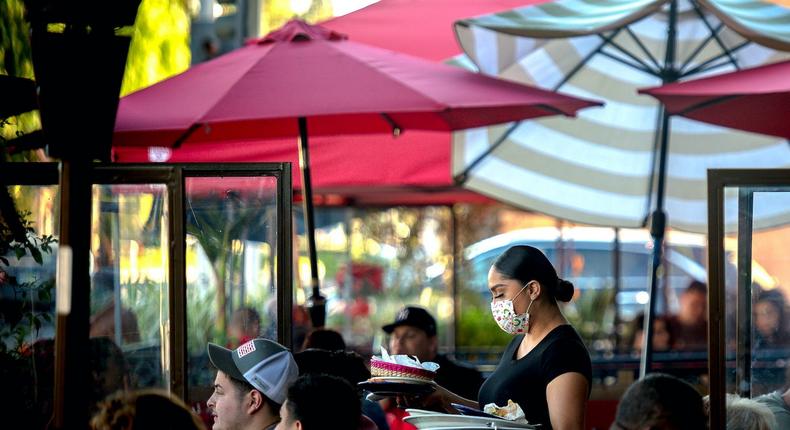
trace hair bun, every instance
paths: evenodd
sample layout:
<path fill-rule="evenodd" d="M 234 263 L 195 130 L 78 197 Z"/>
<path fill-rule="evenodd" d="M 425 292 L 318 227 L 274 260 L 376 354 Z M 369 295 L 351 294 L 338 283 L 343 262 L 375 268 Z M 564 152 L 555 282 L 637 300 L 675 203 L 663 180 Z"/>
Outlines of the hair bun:
<path fill-rule="evenodd" d="M 558 281 L 554 296 L 556 300 L 563 302 L 569 302 L 573 296 L 574 292 L 574 285 L 569 281 L 562 279 L 558 279 Z"/>

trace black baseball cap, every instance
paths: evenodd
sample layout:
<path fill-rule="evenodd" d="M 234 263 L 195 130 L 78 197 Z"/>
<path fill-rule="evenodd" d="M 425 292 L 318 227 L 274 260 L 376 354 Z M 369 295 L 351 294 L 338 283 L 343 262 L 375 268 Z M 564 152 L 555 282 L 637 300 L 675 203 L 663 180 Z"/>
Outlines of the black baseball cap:
<path fill-rule="evenodd" d="M 405 325 L 415 327 L 421 329 L 426 332 L 428 336 L 434 336 L 437 332 L 435 319 L 426 309 L 415 306 L 406 306 L 399 311 L 394 322 L 383 326 L 382 329 L 387 333 L 391 333 L 397 327 Z"/>

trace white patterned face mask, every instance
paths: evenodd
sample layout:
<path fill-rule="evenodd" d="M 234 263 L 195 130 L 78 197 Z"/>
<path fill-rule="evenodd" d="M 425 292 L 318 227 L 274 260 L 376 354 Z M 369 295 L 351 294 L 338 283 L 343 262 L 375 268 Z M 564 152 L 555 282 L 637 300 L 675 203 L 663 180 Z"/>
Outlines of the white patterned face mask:
<path fill-rule="evenodd" d="M 491 311 L 496 322 L 502 330 L 509 334 L 513 335 L 528 332 L 529 328 L 529 310 L 533 301 L 531 300 L 525 313 L 520 315 L 515 314 L 513 301 L 525 290 L 529 283 L 527 283 L 512 299 L 496 301 L 491 301 Z"/>

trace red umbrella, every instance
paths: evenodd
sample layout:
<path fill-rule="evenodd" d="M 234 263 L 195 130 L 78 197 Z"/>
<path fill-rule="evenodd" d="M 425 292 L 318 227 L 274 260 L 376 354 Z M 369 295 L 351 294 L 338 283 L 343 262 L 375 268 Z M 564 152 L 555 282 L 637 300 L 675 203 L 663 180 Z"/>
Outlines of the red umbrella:
<path fill-rule="evenodd" d="M 660 100 L 666 107 L 670 114 L 683 116 L 697 120 L 737 129 L 786 138 L 790 138 L 790 122 L 786 121 L 790 113 L 790 61 L 777 63 L 709 77 L 640 90 Z"/>
<path fill-rule="evenodd" d="M 325 28 L 294 20 L 267 36 L 221 57 L 194 67 L 181 74 L 123 98 L 119 104 L 114 141 L 115 145 L 178 146 L 186 142 L 250 138 L 274 138 L 299 136 L 306 220 L 314 296 L 319 296 L 312 220 L 312 197 L 307 140 L 307 120 L 312 135 L 329 135 L 390 132 L 395 135 L 410 129 L 450 131 L 555 114 L 573 115 L 577 110 L 597 103 L 476 74 L 460 69 L 349 41 L 345 36 Z"/>
<path fill-rule="evenodd" d="M 488 77 L 451 67 L 346 40 L 344 35 L 299 21 L 291 21 L 279 30 L 215 60 L 198 65 L 181 74 L 123 98 L 120 103 L 114 141 L 119 145 L 152 145 L 177 146 L 185 141 L 201 141 L 237 137 L 271 138 L 297 136 L 299 132 L 297 118 L 310 118 L 310 135 L 362 134 L 389 131 L 395 134 L 411 129 L 450 131 L 555 114 L 573 115 L 577 109 L 594 105 L 587 101 Z"/>
<path fill-rule="evenodd" d="M 436 61 L 444 61 L 462 53 L 452 29 L 456 21 L 470 17 L 507 10 L 526 5 L 542 3 L 548 0 L 381 0 L 355 12 L 328 20 L 320 25 L 336 31 L 352 35 L 355 41 Z"/>
<path fill-rule="evenodd" d="M 310 151 L 313 189 L 320 194 L 315 200 L 364 205 L 449 204 L 460 202 L 489 202 L 489 198 L 456 185 L 453 179 L 451 163 L 451 134 L 446 132 L 411 131 L 394 140 L 390 132 L 376 135 L 310 137 Z M 350 34 L 355 41 L 435 61 L 447 60 L 462 53 L 451 28 L 454 22 L 462 18 L 508 9 L 528 3 L 539 3 L 543 0 L 381 0 L 357 11 L 325 21 L 320 25 L 341 33 Z M 209 145 L 185 145 L 173 150 L 114 145 L 112 158 L 117 162 L 173 162 L 298 161 L 298 155 L 292 140 L 252 139 L 236 139 L 225 141 L 212 140 Z M 292 182 L 294 189 L 302 189 L 299 175 L 295 174 Z M 402 31 L 407 25 L 409 32 Z"/>
<path fill-rule="evenodd" d="M 395 205 L 448 205 L 460 202 L 490 203 L 489 197 L 454 186 L 451 171 L 450 141 L 446 132 L 424 131 L 413 130 L 393 139 L 392 134 L 331 136 L 311 136 L 309 150 L 312 175 L 313 201 L 322 205 L 390 206 Z M 114 160 L 121 162 L 259 162 L 272 161 L 298 163 L 297 148 L 292 138 L 282 139 L 245 139 L 181 145 L 178 149 L 158 147 L 113 147 Z M 297 168 L 292 182 L 294 190 L 301 189 L 301 179 Z"/>

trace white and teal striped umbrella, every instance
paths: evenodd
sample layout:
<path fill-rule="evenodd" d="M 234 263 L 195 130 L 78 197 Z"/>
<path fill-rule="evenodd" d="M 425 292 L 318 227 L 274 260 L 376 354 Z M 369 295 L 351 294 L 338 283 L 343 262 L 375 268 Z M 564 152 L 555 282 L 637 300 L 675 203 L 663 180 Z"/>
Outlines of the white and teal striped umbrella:
<path fill-rule="evenodd" d="M 637 89 L 672 82 L 790 59 L 790 8 L 755 0 L 678 0 L 676 14 L 669 14 L 671 0 L 562 0 L 464 20 L 454 26 L 462 47 L 481 72 L 578 96 L 605 101 L 605 107 L 581 111 L 576 119 L 550 118 L 456 133 L 454 139 L 453 167 L 455 176 L 471 189 L 510 203 L 573 221 L 601 225 L 625 227 L 641 227 L 656 206 L 660 116 L 659 104 L 651 97 L 637 94 Z M 670 226 L 687 231 L 706 232 L 706 176 L 708 168 L 778 168 L 790 166 L 790 147 L 786 141 L 737 131 L 678 117 L 671 119 L 666 168 L 665 208 Z M 790 200 L 761 208 L 755 216 L 756 228 L 787 221 Z M 675 50 L 667 55 L 670 26 L 675 29 Z M 676 17 L 675 26 L 670 25 L 671 15 Z"/>

